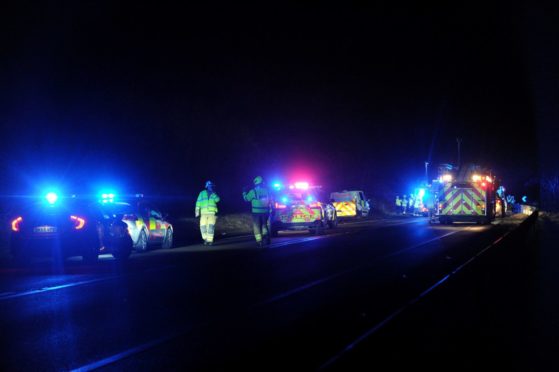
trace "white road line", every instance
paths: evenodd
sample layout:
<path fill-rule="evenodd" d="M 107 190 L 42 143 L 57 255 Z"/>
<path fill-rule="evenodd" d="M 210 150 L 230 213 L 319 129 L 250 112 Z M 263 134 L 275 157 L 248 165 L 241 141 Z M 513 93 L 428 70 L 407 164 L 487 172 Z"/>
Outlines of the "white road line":
<path fill-rule="evenodd" d="M 106 281 L 114 279 L 120 276 L 111 276 L 109 277 L 100 278 L 94 279 L 81 281 L 70 283 L 54 286 L 46 287 L 39 289 L 31 290 L 15 293 L 8 293 L 0 295 L 0 301 L 27 296 L 33 295 L 41 293 L 63 289 L 78 286 L 90 284 L 98 282 Z"/>
<path fill-rule="evenodd" d="M 374 263 L 368 263 L 359 265 L 336 273 L 323 278 L 319 279 L 313 281 L 289 290 L 273 296 L 268 299 L 257 304 L 256 306 L 272 303 L 290 296 L 304 291 L 342 276 L 362 269 L 370 266 L 388 258 L 396 256 L 404 252 L 418 248 L 462 231 L 464 230 L 456 230 L 458 231 L 453 231 L 438 237 L 435 237 L 424 242 L 408 247 L 402 249 L 392 253 L 376 258 Z"/>
<path fill-rule="evenodd" d="M 179 334 L 175 333 L 168 335 L 147 343 L 134 347 L 92 363 L 74 369 L 71 371 L 88 371 L 105 366 L 157 346 L 187 332 L 187 330 Z M 357 266 L 314 281 L 273 296 L 264 301 L 251 305 L 248 308 L 263 306 L 276 302 L 291 296 L 332 280 L 336 278 L 370 265 L 370 264 Z M 389 255 L 384 256 L 379 259 L 387 258 L 411 249 L 417 248 L 421 246 L 465 230 L 457 230 L 410 247 L 405 248 Z M 329 236 L 321 236 L 319 237 L 307 237 L 305 241 L 315 240 Z"/>
<path fill-rule="evenodd" d="M 455 275 L 465 267 L 477 259 L 488 250 L 496 245 L 507 236 L 511 233 L 511 229 L 475 255 L 443 277 L 416 297 L 409 301 L 403 306 L 393 312 L 383 320 L 357 338 L 337 354 L 324 363 L 318 370 L 322 370 L 329 367 L 344 355 L 370 336 L 375 333 L 404 311 L 425 297 L 435 289 L 440 286 L 452 276 Z"/>

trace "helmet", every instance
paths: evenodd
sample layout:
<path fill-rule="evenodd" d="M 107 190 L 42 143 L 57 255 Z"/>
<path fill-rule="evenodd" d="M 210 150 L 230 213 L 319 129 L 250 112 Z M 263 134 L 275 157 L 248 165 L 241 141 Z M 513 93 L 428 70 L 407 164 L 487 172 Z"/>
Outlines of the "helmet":
<path fill-rule="evenodd" d="M 258 177 L 255 177 L 253 183 L 254 181 L 255 186 L 256 185 L 263 183 L 263 178 L 260 176 L 256 176 Z"/>
<path fill-rule="evenodd" d="M 215 186 L 215 185 L 212 181 L 208 180 L 205 185 L 206 188 Z"/>

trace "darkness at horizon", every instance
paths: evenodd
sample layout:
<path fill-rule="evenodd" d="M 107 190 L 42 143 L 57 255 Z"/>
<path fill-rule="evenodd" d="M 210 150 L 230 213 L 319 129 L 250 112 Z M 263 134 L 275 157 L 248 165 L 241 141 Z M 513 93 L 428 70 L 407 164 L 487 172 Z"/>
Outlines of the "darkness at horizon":
<path fill-rule="evenodd" d="M 537 145 L 532 92 L 521 26 L 522 7 L 463 4 L 457 7 L 423 5 L 394 7 L 381 3 L 367 7 L 330 8 L 295 5 L 282 8 L 174 9 L 83 2 L 14 9 L 0 30 L 5 40 L 2 54 L 0 119 L 3 127 L 2 193 L 13 193 L 49 181 L 75 185 L 115 183 L 130 191 L 194 198 L 209 178 L 231 199 L 258 174 L 269 178 L 307 176 L 331 189 L 354 188 L 381 194 L 401 192 L 423 180 L 426 160 L 433 165 L 457 161 L 456 137 L 462 138 L 461 160 L 490 166 L 514 192 L 535 192 L 525 185 L 538 177 Z"/>

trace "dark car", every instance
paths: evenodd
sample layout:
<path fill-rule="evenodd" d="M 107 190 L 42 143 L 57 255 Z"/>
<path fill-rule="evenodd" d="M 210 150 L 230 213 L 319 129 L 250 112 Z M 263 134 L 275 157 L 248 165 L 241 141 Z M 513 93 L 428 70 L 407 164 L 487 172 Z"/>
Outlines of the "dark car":
<path fill-rule="evenodd" d="M 132 241 L 126 225 L 122 220 L 123 216 L 107 213 L 102 204 L 69 198 L 57 200 L 53 197 L 47 202 L 32 202 L 22 207 L 20 212 L 12 218 L 10 248 L 14 261 L 18 264 L 28 263 L 33 257 L 52 257 L 56 259 L 64 259 L 70 256 L 82 256 L 84 262 L 92 263 L 96 262 L 100 253 L 111 253 L 116 259 L 121 260 L 128 258 L 132 249 Z"/>

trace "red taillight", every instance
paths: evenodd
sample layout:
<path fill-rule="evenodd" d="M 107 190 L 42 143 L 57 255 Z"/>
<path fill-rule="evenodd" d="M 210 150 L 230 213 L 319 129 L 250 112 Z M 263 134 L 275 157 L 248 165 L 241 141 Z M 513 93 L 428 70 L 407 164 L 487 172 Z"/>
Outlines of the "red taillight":
<path fill-rule="evenodd" d="M 486 188 L 487 185 L 486 182 L 482 182 L 481 186 L 484 188 Z"/>
<path fill-rule="evenodd" d="M 276 202 L 275 204 L 275 208 L 278 209 L 285 209 L 286 207 L 286 205 L 282 204 Z"/>
<path fill-rule="evenodd" d="M 308 206 L 311 208 L 316 208 L 320 207 L 320 204 L 318 203 L 313 203 Z"/>
<path fill-rule="evenodd" d="M 82 229 L 85 225 L 86 220 L 82 218 L 77 216 L 70 216 L 70 218 L 75 224 L 74 228 L 77 230 Z"/>
<path fill-rule="evenodd" d="M 24 219 L 21 217 L 17 217 L 17 218 L 13 220 L 11 224 L 12 228 L 12 231 L 17 232 L 20 230 L 19 226 L 21 222 Z"/>

